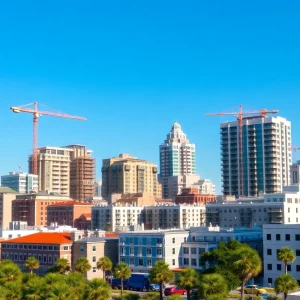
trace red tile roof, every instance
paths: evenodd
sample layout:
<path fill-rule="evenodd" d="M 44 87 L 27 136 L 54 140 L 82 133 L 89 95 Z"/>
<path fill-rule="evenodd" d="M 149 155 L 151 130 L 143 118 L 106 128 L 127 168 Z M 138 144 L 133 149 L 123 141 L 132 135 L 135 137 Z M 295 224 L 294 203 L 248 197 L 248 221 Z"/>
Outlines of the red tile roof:
<path fill-rule="evenodd" d="M 64 233 L 58 232 L 40 232 L 38 233 L 37 233 L 21 237 L 13 239 L 2 241 L 2 243 L 9 243 L 40 244 L 72 244 L 71 238 L 71 234 L 70 233 L 62 232 Z"/>
<path fill-rule="evenodd" d="M 92 216 L 92 214 L 90 213 L 82 213 L 80 217 L 78 218 L 80 219 L 84 218 L 88 221 L 90 221 Z"/>
<path fill-rule="evenodd" d="M 117 237 L 118 239 L 119 235 L 116 233 L 105 233 L 105 237 Z"/>
<path fill-rule="evenodd" d="M 88 206 L 92 206 L 92 204 L 90 203 L 75 201 L 63 201 L 65 202 L 61 202 L 50 205 L 47 207 L 60 206 L 73 206 L 77 205 Z"/>

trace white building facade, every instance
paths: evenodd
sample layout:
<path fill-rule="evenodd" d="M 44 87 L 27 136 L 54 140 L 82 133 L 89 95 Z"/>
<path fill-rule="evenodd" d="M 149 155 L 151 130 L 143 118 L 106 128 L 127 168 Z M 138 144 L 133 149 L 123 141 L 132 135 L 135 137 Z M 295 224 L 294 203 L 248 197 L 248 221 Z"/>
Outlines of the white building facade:
<path fill-rule="evenodd" d="M 181 230 L 163 231 L 151 231 L 146 230 L 142 231 L 138 231 L 120 232 L 119 234 L 120 240 L 119 247 L 119 261 L 127 263 L 132 271 L 133 272 L 148 273 L 157 260 L 163 260 L 168 264 L 171 269 L 175 269 L 179 267 L 182 255 L 181 250 L 181 244 L 188 238 L 188 231 Z"/>
<path fill-rule="evenodd" d="M 272 285 L 274 288 L 275 279 L 280 275 L 284 274 L 285 270 L 285 267 L 283 262 L 277 260 L 277 251 L 283 247 L 287 247 L 292 249 L 295 254 L 296 258 L 295 262 L 288 264 L 288 273 L 292 275 L 296 280 L 300 281 L 300 224 L 289 225 L 287 224 L 283 225 L 277 224 L 275 225 L 267 224 L 263 226 L 264 262 L 264 286 Z"/>

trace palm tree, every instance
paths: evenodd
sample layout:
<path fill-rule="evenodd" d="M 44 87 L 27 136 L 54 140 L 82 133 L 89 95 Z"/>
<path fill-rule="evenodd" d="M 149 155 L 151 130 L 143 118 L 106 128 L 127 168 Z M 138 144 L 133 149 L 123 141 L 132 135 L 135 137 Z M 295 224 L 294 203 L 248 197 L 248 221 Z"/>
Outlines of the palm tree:
<path fill-rule="evenodd" d="M 85 299 L 88 300 L 109 300 L 110 298 L 110 286 L 105 280 L 96 278 L 88 282 L 88 284 L 86 290 L 86 295 Z"/>
<path fill-rule="evenodd" d="M 163 298 L 163 283 L 172 281 L 174 279 L 174 275 L 172 271 L 169 269 L 169 265 L 165 262 L 163 260 L 160 260 L 156 261 L 153 267 L 150 271 L 149 274 L 149 278 L 150 282 L 156 283 L 159 284 L 160 288 L 160 300 L 164 299 Z"/>
<path fill-rule="evenodd" d="M 69 260 L 65 258 L 59 258 L 54 265 L 54 269 L 61 274 L 65 274 L 65 273 L 70 271 L 71 269 Z"/>
<path fill-rule="evenodd" d="M 114 270 L 114 277 L 120 279 L 121 283 L 121 299 L 123 299 L 123 281 L 124 279 L 128 279 L 131 275 L 131 271 L 129 267 L 126 263 L 122 262 L 121 262 L 117 264 Z"/>
<path fill-rule="evenodd" d="M 32 257 L 28 257 L 25 263 L 25 267 L 29 269 L 31 274 L 33 273 L 33 269 L 38 269 L 40 265 L 39 260 L 38 261 L 35 257 L 31 256 Z"/>
<path fill-rule="evenodd" d="M 214 298 L 219 299 L 225 299 L 228 293 L 228 289 L 227 284 L 225 278 L 221 275 L 217 273 L 212 273 L 214 274 L 210 274 L 202 275 L 204 276 L 200 279 L 199 290 L 202 298 L 206 300 L 210 300 Z"/>
<path fill-rule="evenodd" d="M 283 293 L 284 295 L 284 300 L 288 299 L 287 298 L 287 296 L 290 291 L 294 291 L 298 288 L 298 284 L 295 278 L 289 274 L 282 274 L 284 275 L 280 275 L 275 281 L 275 290 L 276 294 Z"/>
<path fill-rule="evenodd" d="M 241 296 L 242 300 L 244 300 L 244 290 L 246 282 L 258 275 L 261 272 L 262 268 L 262 262 L 260 257 L 258 253 L 253 249 L 247 246 L 245 246 L 238 250 L 235 256 L 234 269 L 242 283 L 241 294 Z"/>
<path fill-rule="evenodd" d="M 97 261 L 97 269 L 100 270 L 100 268 L 103 272 L 103 279 L 107 278 L 105 276 L 105 272 L 108 271 L 112 270 L 112 262 L 109 257 L 105 256 L 101 258 Z"/>
<path fill-rule="evenodd" d="M 65 281 L 69 288 L 70 292 L 73 296 L 73 300 L 78 300 L 83 299 L 83 295 L 85 291 L 85 289 L 87 282 L 85 278 L 81 273 L 77 272 L 71 272 L 65 276 Z"/>
<path fill-rule="evenodd" d="M 65 275 L 64 274 L 56 273 L 49 273 L 44 276 L 45 284 L 45 289 L 46 299 L 51 299 L 52 296 L 53 298 L 53 286 L 58 285 L 61 283 L 64 283 L 65 277 Z"/>
<path fill-rule="evenodd" d="M 26 299 L 37 300 L 44 299 L 45 295 L 45 290 L 46 292 L 45 285 L 45 281 L 43 278 L 39 277 L 34 277 L 26 283 L 24 289 L 23 294 L 25 298 Z"/>
<path fill-rule="evenodd" d="M 54 284 L 52 287 L 51 291 L 46 299 L 65 300 L 72 300 L 74 299 L 72 294 L 70 293 L 69 286 L 63 281 L 64 282 Z"/>
<path fill-rule="evenodd" d="M 22 273 L 19 267 L 14 263 L 10 261 L 5 261 L 0 264 L 0 283 L 3 283 L 11 281 L 17 281 L 21 279 L 22 275 Z"/>
<path fill-rule="evenodd" d="M 4 287 L 5 289 L 5 300 L 21 300 L 22 296 L 21 282 L 20 281 L 17 281 L 13 282 L 9 282 L 5 283 Z"/>
<path fill-rule="evenodd" d="M 187 300 L 190 300 L 190 292 L 194 287 L 198 285 L 199 281 L 197 272 L 193 269 L 189 268 L 186 268 L 180 273 L 176 280 L 176 284 L 187 291 Z"/>
<path fill-rule="evenodd" d="M 296 259 L 295 255 L 292 249 L 291 249 L 287 247 L 282 247 L 284 248 L 279 249 L 277 253 L 277 260 L 284 262 L 285 266 L 285 274 L 287 274 L 287 267 L 289 262 L 294 262 Z"/>
<path fill-rule="evenodd" d="M 75 271 L 79 272 L 80 273 L 84 274 L 90 270 L 91 268 L 91 266 L 87 258 L 83 257 L 80 257 L 76 262 L 75 267 Z"/>

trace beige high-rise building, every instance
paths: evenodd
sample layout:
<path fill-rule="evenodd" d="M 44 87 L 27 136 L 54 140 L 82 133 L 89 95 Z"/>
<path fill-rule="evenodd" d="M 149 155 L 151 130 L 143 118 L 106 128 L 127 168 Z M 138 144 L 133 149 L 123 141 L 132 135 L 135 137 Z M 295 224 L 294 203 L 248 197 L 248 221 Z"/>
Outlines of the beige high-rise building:
<path fill-rule="evenodd" d="M 65 147 L 74 150 L 70 152 L 70 156 L 71 160 L 70 165 L 70 195 L 73 199 L 82 201 L 95 195 L 95 159 L 91 157 L 92 150 L 87 150 L 86 146 L 80 145 L 71 145 Z"/>
<path fill-rule="evenodd" d="M 157 165 L 151 162 L 139 159 L 128 154 L 120 154 L 119 157 L 115 157 L 103 160 L 102 171 L 102 197 L 106 199 L 110 195 L 116 193 L 124 194 L 131 193 L 137 193 L 146 192 L 158 197 L 161 192 L 160 191 L 157 174 L 158 170 Z"/>
<path fill-rule="evenodd" d="M 71 146 L 59 147 L 44 147 L 38 149 L 38 164 L 39 186 L 39 191 L 57 193 L 63 196 L 70 196 L 76 200 L 83 200 L 90 197 L 93 197 L 95 193 L 94 187 L 95 173 L 95 160 L 91 156 L 92 151 L 86 149 L 86 147 L 81 145 L 69 145 Z M 31 170 L 32 160 L 32 155 L 29 158 L 29 170 Z"/>
<path fill-rule="evenodd" d="M 70 196 L 70 153 L 73 149 L 54 147 L 44 147 L 38 149 L 38 164 L 39 186 L 39 191 L 47 191 L 57 193 L 64 196 Z M 29 170 L 31 170 L 31 166 L 32 156 L 29 156 Z"/>

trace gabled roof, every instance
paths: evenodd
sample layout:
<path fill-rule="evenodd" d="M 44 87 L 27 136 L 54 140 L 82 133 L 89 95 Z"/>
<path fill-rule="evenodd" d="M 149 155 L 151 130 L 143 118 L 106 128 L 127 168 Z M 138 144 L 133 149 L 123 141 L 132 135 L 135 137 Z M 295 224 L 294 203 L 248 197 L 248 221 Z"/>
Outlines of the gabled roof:
<path fill-rule="evenodd" d="M 64 232 L 41 232 L 33 234 L 17 238 L 3 241 L 2 243 L 6 243 L 19 244 L 19 243 L 26 244 L 72 244 L 71 235 L 70 233 Z"/>
<path fill-rule="evenodd" d="M 91 221 L 92 214 L 90 213 L 82 213 L 79 218 L 79 219 L 83 219 L 87 221 Z"/>

